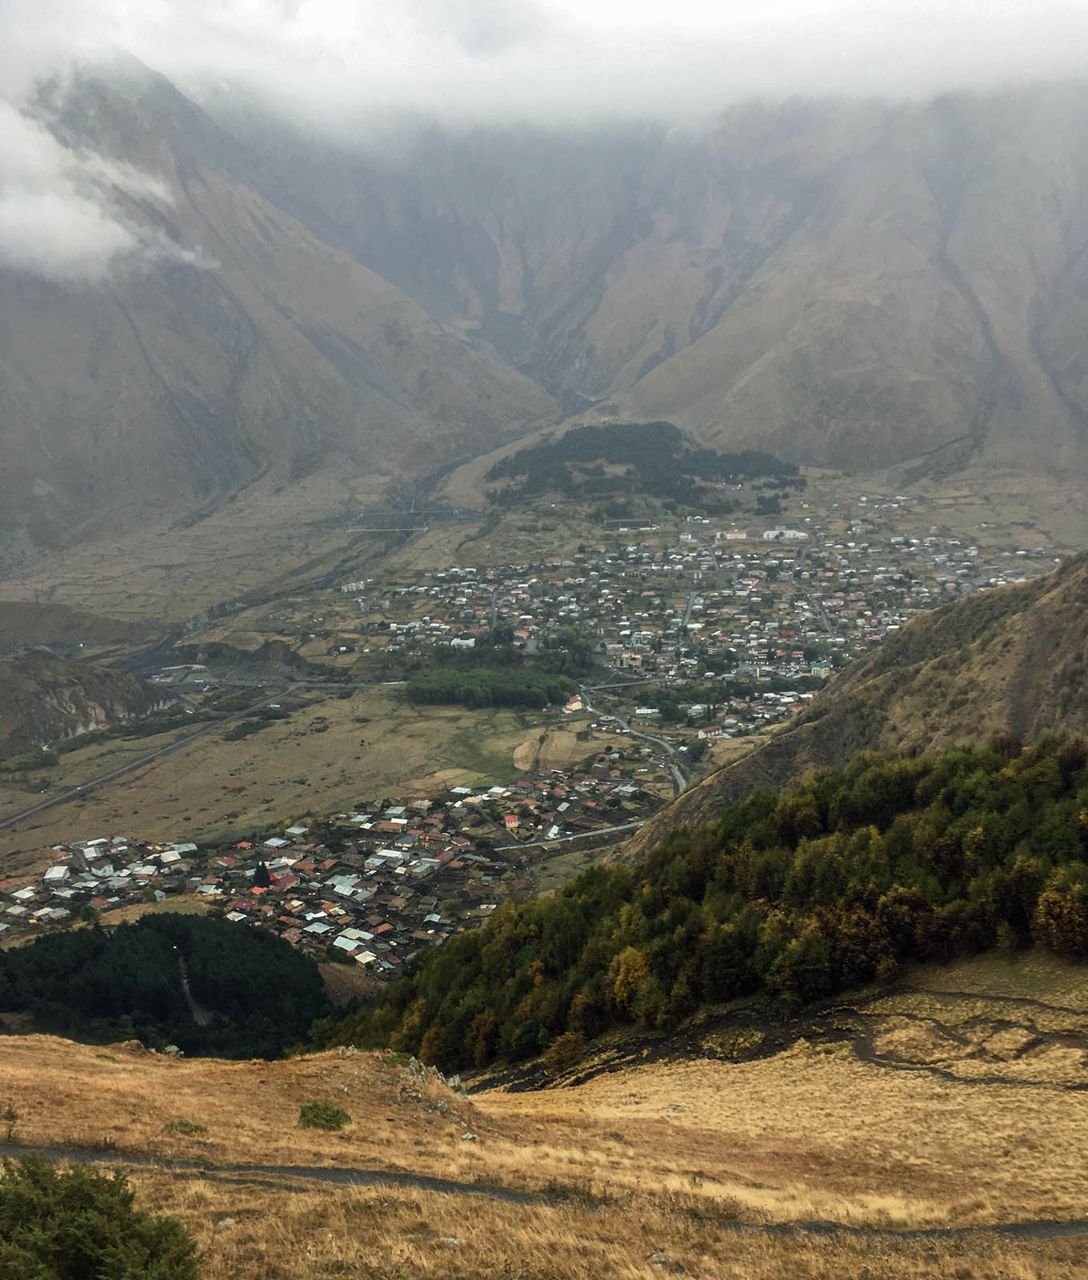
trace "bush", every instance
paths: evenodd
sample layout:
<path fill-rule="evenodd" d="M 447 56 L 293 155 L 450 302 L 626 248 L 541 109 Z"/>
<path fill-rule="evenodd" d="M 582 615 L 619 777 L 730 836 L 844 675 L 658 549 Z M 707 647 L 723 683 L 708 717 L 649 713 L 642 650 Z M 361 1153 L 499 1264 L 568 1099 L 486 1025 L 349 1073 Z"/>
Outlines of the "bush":
<path fill-rule="evenodd" d="M 341 1129 L 350 1122 L 350 1116 L 339 1108 L 324 1103 L 312 1102 L 300 1106 L 299 1123 L 301 1127 L 322 1129 L 332 1131 L 336 1131 Z"/>
<path fill-rule="evenodd" d="M 169 1120 L 164 1126 L 164 1132 L 189 1136 L 206 1133 L 206 1126 L 182 1118 Z"/>
<path fill-rule="evenodd" d="M 134 1195 L 123 1172 L 104 1173 L 76 1165 L 59 1171 L 41 1159 L 5 1161 L 0 1176 L 0 1276 L 21 1280 L 197 1280 L 195 1244 L 176 1219 L 149 1214 L 134 1208 Z"/>
<path fill-rule="evenodd" d="M 558 1075 L 577 1064 L 584 1055 L 587 1043 L 584 1035 L 580 1032 L 567 1032 L 554 1039 L 544 1053 L 543 1060 L 547 1073 L 552 1076 Z"/>

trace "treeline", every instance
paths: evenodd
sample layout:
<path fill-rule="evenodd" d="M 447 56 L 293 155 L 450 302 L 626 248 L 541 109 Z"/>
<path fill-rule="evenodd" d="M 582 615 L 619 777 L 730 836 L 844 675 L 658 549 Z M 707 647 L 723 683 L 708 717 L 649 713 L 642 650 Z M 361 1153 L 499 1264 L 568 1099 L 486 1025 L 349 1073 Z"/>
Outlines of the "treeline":
<path fill-rule="evenodd" d="M 666 422 L 576 427 L 556 440 L 526 448 L 496 463 L 485 477 L 491 483 L 512 479 L 517 482 L 494 496 L 505 505 L 550 491 L 576 497 L 643 494 L 722 515 L 736 509 L 737 503 L 708 491 L 705 485 L 764 477 L 797 478 L 799 468 L 758 450 L 722 453 L 708 447 L 690 448 L 676 425 Z M 606 468 L 624 467 L 621 474 Z"/>
<path fill-rule="evenodd" d="M 471 708 L 500 707 L 539 709 L 549 705 L 564 702 L 577 690 L 577 683 L 567 676 L 539 669 L 515 669 L 474 668 L 467 670 L 432 668 L 412 675 L 407 681 L 406 694 L 409 701 L 416 704 L 461 705 Z"/>
<path fill-rule="evenodd" d="M 1010 949 L 1038 944 L 1065 957 L 1088 960 L 1088 744 L 1074 740 L 1048 742 L 1021 752 L 1011 743 L 904 760 L 861 754 L 842 771 L 820 770 L 795 788 L 754 794 L 710 825 L 672 834 L 638 866 L 596 866 L 553 897 L 502 907 L 487 924 L 423 955 L 409 975 L 345 1020 L 316 1026 L 318 1042 L 387 1045 L 449 1068 L 532 1057 L 566 1035 L 577 1044 L 621 1023 L 668 1030 L 702 1007 L 760 993 L 783 1005 L 798 1005 L 892 976 L 908 961 L 942 961 L 999 946 Z"/>
<path fill-rule="evenodd" d="M 280 1056 L 287 1047 L 305 1038 L 311 1023 L 330 1011 L 316 964 L 268 932 L 214 918 L 164 913 L 107 929 L 99 926 L 48 934 L 25 946 L 0 952 L 0 1011 L 29 1014 L 37 1031 L 98 1043 L 135 1038 L 157 1050 L 174 1043 L 187 1054 L 239 1058 Z M 182 986 L 182 960 L 201 1021 L 196 1021 Z"/>
<path fill-rule="evenodd" d="M 406 676 L 415 671 L 440 667 L 465 671 L 483 668 L 503 668 L 536 669 L 554 674 L 587 675 L 594 667 L 593 643 L 572 626 L 563 627 L 544 637 L 538 652 L 531 656 L 515 644 L 515 631 L 511 624 L 501 621 L 492 629 L 476 637 L 472 648 L 456 648 L 440 644 L 427 646 L 401 663 L 400 669 Z"/>

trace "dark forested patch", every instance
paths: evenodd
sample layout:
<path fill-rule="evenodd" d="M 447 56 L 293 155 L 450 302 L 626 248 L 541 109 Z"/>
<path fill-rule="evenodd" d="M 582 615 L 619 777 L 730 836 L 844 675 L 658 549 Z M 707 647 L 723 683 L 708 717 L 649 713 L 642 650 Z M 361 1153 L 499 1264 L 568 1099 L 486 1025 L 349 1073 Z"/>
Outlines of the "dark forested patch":
<path fill-rule="evenodd" d="M 676 426 L 667 422 L 575 427 L 555 440 L 525 448 L 496 463 L 487 474 L 488 482 L 513 481 L 495 494 L 495 501 L 508 505 L 548 491 L 571 497 L 622 497 L 641 494 L 722 515 L 736 509 L 738 503 L 716 491 L 714 487 L 768 476 L 801 484 L 796 466 L 754 449 L 725 454 L 708 447 L 691 447 Z"/>
<path fill-rule="evenodd" d="M 566 676 L 530 668 L 507 671 L 483 668 L 463 670 L 436 668 L 415 673 L 408 678 L 406 693 L 409 701 L 419 704 L 457 704 L 472 708 L 487 707 L 540 708 L 564 701 L 577 690 L 577 682 Z"/>
<path fill-rule="evenodd" d="M 30 1014 L 36 1030 L 99 1043 L 135 1038 L 156 1049 L 174 1043 L 187 1054 L 242 1058 L 279 1056 L 288 1046 L 304 1038 L 312 1021 L 330 1012 L 315 963 L 272 934 L 219 919 L 177 914 L 158 914 L 108 929 L 97 926 L 46 935 L 26 946 L 0 953 L 0 1011 Z M 188 981 L 188 997 L 183 984 L 183 973 Z"/>
<path fill-rule="evenodd" d="M 531 1058 L 563 1035 L 590 1038 L 621 1023 L 667 1030 L 701 1007 L 758 993 L 790 1007 L 875 981 L 890 980 L 906 961 L 943 961 L 1001 945 L 1004 950 L 1037 944 L 1069 959 L 1088 959 L 1088 744 L 1080 740 L 1054 740 L 1020 752 L 1012 742 L 904 760 L 862 753 L 841 771 L 820 770 L 789 790 L 755 793 L 708 826 L 673 833 L 637 866 L 596 866 L 553 897 L 502 907 L 486 925 L 422 956 L 409 975 L 343 1021 L 316 1027 L 318 1042 L 387 1045 L 449 1068 Z"/>

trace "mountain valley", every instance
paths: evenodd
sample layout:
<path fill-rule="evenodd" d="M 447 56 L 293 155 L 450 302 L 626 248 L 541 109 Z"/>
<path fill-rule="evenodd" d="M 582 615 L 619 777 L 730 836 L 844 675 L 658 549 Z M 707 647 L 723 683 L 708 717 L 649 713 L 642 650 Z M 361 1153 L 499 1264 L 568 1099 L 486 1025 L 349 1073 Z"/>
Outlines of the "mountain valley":
<path fill-rule="evenodd" d="M 72 54 L 0 103 L 0 599 L 0 1274 L 13 1280 L 412 1280 L 648 1280 L 669 1275 L 765 1280 L 1062 1280 L 1082 1274 L 1088 1227 L 1088 359 L 1088 83 L 1082 75 L 988 77 L 942 92 L 764 93 L 706 113 L 642 111 L 445 108 L 434 114 L 379 103 L 390 32 L 414 51 L 428 22 L 458 33 L 448 68 L 507 78 L 525 47 L 566 48 L 553 3 L 395 6 L 317 56 L 336 4 L 194 5 L 186 50 Z M 609 94 L 604 44 L 549 89 L 577 102 Z M 271 86 L 253 80 L 286 29 L 291 55 Z M 229 33 L 245 30 L 235 69 L 216 66 Z M 125 13 L 129 32 L 173 8 Z M 297 96 L 324 69 L 330 96 Z"/>
<path fill-rule="evenodd" d="M 922 108 L 853 103 L 734 109 L 704 132 L 628 126 L 572 139 L 538 130 L 403 131 L 350 149 L 211 103 L 206 111 L 158 74 L 131 62 L 45 95 L 37 109 L 61 142 L 93 153 L 119 174 L 111 191 L 159 257 L 109 280 L 67 284 L 7 270 L 0 319 L 5 470 L 3 549 L 8 568 L 25 573 L 45 549 L 186 524 L 239 499 L 312 478 L 310 522 L 337 511 L 336 488 L 346 474 L 408 482 L 570 413 L 671 420 L 717 448 L 765 448 L 793 462 L 853 470 L 905 465 L 937 479 L 969 469 L 979 484 L 996 471 L 1083 477 L 1088 463 L 1078 338 L 1088 96 L 1080 85 L 1046 86 L 1000 96 L 949 96 Z"/>

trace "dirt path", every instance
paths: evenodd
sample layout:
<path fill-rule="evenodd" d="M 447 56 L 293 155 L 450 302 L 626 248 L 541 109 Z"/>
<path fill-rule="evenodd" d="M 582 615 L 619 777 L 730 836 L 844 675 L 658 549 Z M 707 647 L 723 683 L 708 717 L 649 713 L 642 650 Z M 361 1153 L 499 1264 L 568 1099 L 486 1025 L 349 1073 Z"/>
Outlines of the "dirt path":
<path fill-rule="evenodd" d="M 157 1169 L 230 1181 L 267 1180 L 288 1190 L 292 1181 L 315 1181 L 342 1186 L 369 1186 L 399 1188 L 460 1196 L 481 1197 L 519 1205 L 555 1207 L 562 1203 L 560 1198 L 493 1185 L 469 1183 L 395 1171 L 333 1166 L 204 1165 L 195 1161 L 162 1159 L 144 1155 L 126 1155 L 115 1151 L 76 1147 L 30 1147 L 0 1142 L 0 1158 L 40 1157 L 52 1163 L 106 1164 Z M 1088 1235 L 1088 1218 L 1016 1221 L 971 1226 L 892 1228 L 846 1224 L 812 1218 L 770 1223 L 745 1222 L 723 1217 L 714 1224 L 721 1230 L 766 1237 L 839 1235 L 858 1239 L 939 1240 L 992 1235 L 1021 1240 L 1046 1240 Z"/>
<path fill-rule="evenodd" d="M 211 1020 L 211 1014 L 197 1003 L 192 994 L 185 960 L 177 946 L 175 944 L 174 949 L 177 954 L 181 984 L 184 995 L 195 1024 L 199 1026 L 207 1026 Z"/>

